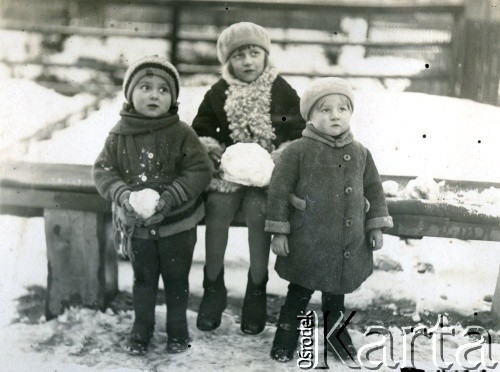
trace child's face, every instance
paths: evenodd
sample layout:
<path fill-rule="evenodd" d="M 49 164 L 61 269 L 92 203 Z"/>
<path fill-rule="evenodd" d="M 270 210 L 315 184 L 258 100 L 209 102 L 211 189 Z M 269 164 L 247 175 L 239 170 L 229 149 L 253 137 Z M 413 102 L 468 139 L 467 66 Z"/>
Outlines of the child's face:
<path fill-rule="evenodd" d="M 172 98 L 167 82 L 161 77 L 154 75 L 149 75 L 141 78 L 135 86 L 132 92 L 132 99 L 133 105 L 136 111 L 141 114 L 148 117 L 158 117 L 168 112 L 171 106 Z"/>
<path fill-rule="evenodd" d="M 317 130 L 325 134 L 332 136 L 337 136 L 343 133 L 349 129 L 352 112 L 351 106 L 348 98 L 342 95 L 336 94 L 330 94 L 320 99 L 315 105 L 311 113 L 310 121 Z"/>
<path fill-rule="evenodd" d="M 247 83 L 249 83 L 257 79 L 262 73 L 265 67 L 266 57 L 266 52 L 261 48 L 257 46 L 241 47 L 231 54 L 229 61 L 232 71 L 236 78 Z"/>

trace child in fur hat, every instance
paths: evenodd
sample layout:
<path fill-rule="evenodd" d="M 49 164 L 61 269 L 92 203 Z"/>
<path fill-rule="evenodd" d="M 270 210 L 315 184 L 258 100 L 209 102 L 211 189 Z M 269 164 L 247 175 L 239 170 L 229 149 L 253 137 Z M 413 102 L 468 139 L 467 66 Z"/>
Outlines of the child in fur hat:
<path fill-rule="evenodd" d="M 299 314 L 305 311 L 312 294 L 316 290 L 322 291 L 322 308 L 327 335 L 344 311 L 344 294 L 354 292 L 373 271 L 373 251 L 382 247 L 382 229 L 392 227 L 392 220 L 389 215 L 379 175 L 370 152 L 353 138 L 350 128 L 350 121 L 354 105 L 354 92 L 345 80 L 337 78 L 323 78 L 315 81 L 304 93 L 300 105 L 301 113 L 307 123 L 301 139 L 293 142 L 285 149 L 274 169 L 269 189 L 268 208 L 266 231 L 274 234 L 271 246 L 274 253 L 278 255 L 275 268 L 280 277 L 290 282 L 285 302 L 281 309 L 271 354 L 272 359 L 284 362 L 293 358 L 299 335 Z M 340 337 L 343 347 L 334 334 L 329 337 L 330 348 L 338 359 L 356 361 L 356 351 L 346 330 Z"/>
<path fill-rule="evenodd" d="M 120 113 L 121 119 L 111 130 L 104 146 L 93 167 L 93 177 L 97 190 L 106 200 L 114 202 L 113 208 L 115 225 L 122 227 L 121 233 L 125 235 L 134 273 L 133 300 L 135 320 L 126 346 L 132 354 L 143 354 L 153 334 L 155 322 L 155 309 L 159 276 L 163 278 L 167 311 L 167 352 L 175 353 L 187 350 L 189 337 L 186 315 L 189 285 L 188 280 L 196 238 L 196 226 L 204 216 L 204 206 L 200 196 L 210 182 L 212 174 L 211 161 L 196 134 L 190 126 L 179 120 L 178 113 L 179 76 L 175 67 L 163 58 L 153 56 L 141 59 L 131 64 L 125 74 L 123 85 L 126 102 Z M 145 220 L 132 206 L 131 193 L 148 189 L 155 190 L 160 196 L 153 215 Z"/>
<path fill-rule="evenodd" d="M 305 124 L 300 115 L 298 94 L 279 74 L 269 59 L 270 39 L 264 28 L 248 21 L 231 25 L 220 34 L 217 43 L 217 54 L 222 66 L 222 78 L 206 93 L 193 122 L 193 126 L 217 167 L 225 148 L 239 142 L 256 143 L 272 154 L 282 143 L 299 138 Z M 215 175 L 208 189 L 206 205 L 206 261 L 203 284 L 204 292 L 197 320 L 197 328 L 206 331 L 215 329 L 220 325 L 222 313 L 226 306 L 227 293 L 224 282 L 224 256 L 227 243 L 229 226 L 241 207 L 246 219 L 250 254 L 250 266 L 242 313 L 241 330 L 248 334 L 258 334 L 264 329 L 266 318 L 266 286 L 268 279 L 268 265 L 270 246 L 270 235 L 264 231 L 267 195 L 263 188 L 244 186 L 226 181 Z"/>

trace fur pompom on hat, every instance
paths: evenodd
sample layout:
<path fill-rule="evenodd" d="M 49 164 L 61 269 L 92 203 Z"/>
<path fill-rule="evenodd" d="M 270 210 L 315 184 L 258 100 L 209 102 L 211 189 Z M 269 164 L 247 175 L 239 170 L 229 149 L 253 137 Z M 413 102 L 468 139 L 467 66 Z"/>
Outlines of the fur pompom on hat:
<path fill-rule="evenodd" d="M 239 22 L 241 23 L 236 23 L 230 26 L 221 32 L 217 41 L 217 55 L 221 64 L 225 64 L 228 60 L 231 54 L 237 49 L 245 45 L 256 45 L 264 49 L 268 54 L 270 49 L 270 39 L 266 31 L 263 27 L 251 22 Z"/>
<path fill-rule="evenodd" d="M 307 121 L 309 118 L 310 113 L 316 102 L 323 97 L 332 94 L 340 94 L 345 96 L 350 100 L 352 109 L 354 109 L 354 92 L 350 85 L 344 79 L 332 77 L 322 78 L 314 81 L 306 90 L 303 94 L 300 101 L 300 111 L 303 118 Z"/>
<path fill-rule="evenodd" d="M 123 82 L 123 89 L 125 97 L 129 104 L 133 104 L 132 99 L 132 93 L 134 88 L 142 77 L 152 75 L 158 76 L 162 78 L 167 82 L 172 98 L 172 105 L 176 104 L 179 93 L 179 89 L 180 85 L 179 80 L 179 75 L 177 70 L 170 62 L 163 58 L 156 56 L 147 56 L 132 63 L 126 71 Z"/>

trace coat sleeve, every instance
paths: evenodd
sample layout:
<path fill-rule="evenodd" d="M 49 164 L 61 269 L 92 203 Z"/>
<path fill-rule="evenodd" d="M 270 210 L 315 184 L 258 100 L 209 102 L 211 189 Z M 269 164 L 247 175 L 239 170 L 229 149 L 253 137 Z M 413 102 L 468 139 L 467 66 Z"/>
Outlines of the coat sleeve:
<path fill-rule="evenodd" d="M 293 192 L 299 179 L 300 157 L 298 146 L 287 146 L 284 151 L 273 171 L 268 193 L 267 216 L 265 224 L 265 231 L 273 233 L 277 233 L 286 234 L 290 233 L 290 225 L 289 220 L 290 206 L 289 202 L 290 196 Z"/>
<path fill-rule="evenodd" d="M 393 226 L 392 218 L 389 215 L 384 193 L 380 177 L 372 157 L 371 153 L 367 150 L 365 170 L 363 175 L 364 191 L 364 196 L 368 201 L 370 206 L 366 216 L 365 230 L 367 231 L 378 228 L 385 229 Z"/>
<path fill-rule="evenodd" d="M 205 190 L 208 186 L 212 178 L 212 165 L 205 149 L 193 129 L 186 125 L 187 134 L 184 138 L 181 148 L 182 157 L 179 165 L 180 173 L 178 177 L 169 185 L 165 189 L 161 197 L 170 198 L 174 201 L 173 207 L 177 207 L 190 200 L 198 198 Z"/>
<path fill-rule="evenodd" d="M 210 89 L 205 95 L 202 102 L 199 107 L 197 114 L 193 121 L 192 126 L 197 135 L 201 137 L 204 136 L 209 137 L 216 138 L 216 131 L 218 119 L 210 101 L 210 96 L 212 89 Z"/>
<path fill-rule="evenodd" d="M 124 181 L 119 171 L 117 158 L 116 157 L 116 140 L 115 136 L 109 135 L 106 141 L 103 149 L 96 160 L 92 169 L 92 177 L 97 190 L 104 199 L 118 203 L 120 195 L 125 191 L 131 191 L 131 189 Z"/>
<path fill-rule="evenodd" d="M 296 91 L 282 77 L 278 77 L 279 80 L 275 86 L 273 86 L 273 93 L 272 98 L 275 103 L 276 101 L 276 106 L 272 112 L 272 121 L 275 126 L 276 141 L 279 146 L 282 143 L 300 138 L 305 127 L 305 122 L 300 113 L 300 99 Z"/>

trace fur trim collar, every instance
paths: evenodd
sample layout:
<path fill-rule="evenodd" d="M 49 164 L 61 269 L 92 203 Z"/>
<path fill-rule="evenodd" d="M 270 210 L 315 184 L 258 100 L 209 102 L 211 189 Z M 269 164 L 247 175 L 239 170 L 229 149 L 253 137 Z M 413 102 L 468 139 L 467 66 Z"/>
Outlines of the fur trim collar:
<path fill-rule="evenodd" d="M 271 104 L 271 91 L 274 81 L 279 74 L 272 64 L 268 63 L 262 74 L 253 82 L 247 83 L 235 78 L 229 71 L 229 65 L 227 62 L 223 67 L 222 76 L 229 86 L 226 92 L 227 98 L 224 107 L 231 131 L 230 136 L 234 142 L 257 143 L 269 152 L 274 151 L 274 146 L 272 142 L 276 137 L 272 124 L 270 112 Z"/>

